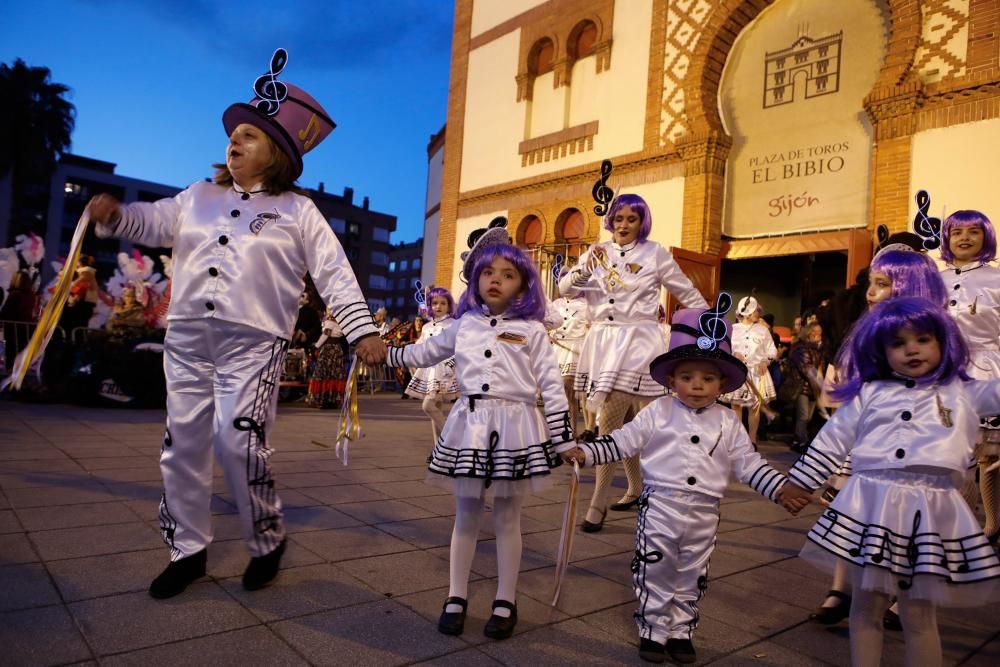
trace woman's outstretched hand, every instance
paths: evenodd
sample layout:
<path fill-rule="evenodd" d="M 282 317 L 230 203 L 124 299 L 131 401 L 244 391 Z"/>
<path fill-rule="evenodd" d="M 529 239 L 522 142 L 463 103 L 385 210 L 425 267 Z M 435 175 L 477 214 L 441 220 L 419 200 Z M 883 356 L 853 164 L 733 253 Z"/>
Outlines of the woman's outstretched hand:
<path fill-rule="evenodd" d="M 87 206 L 91 219 L 99 224 L 108 225 L 112 224 L 118 220 L 120 216 L 120 212 L 121 202 L 111 195 L 103 194 L 99 194 L 92 198 Z"/>
<path fill-rule="evenodd" d="M 387 354 L 387 349 L 385 344 L 379 336 L 375 335 L 371 335 L 359 340 L 356 345 L 356 352 L 361 361 L 370 366 L 381 364 L 385 361 Z"/>

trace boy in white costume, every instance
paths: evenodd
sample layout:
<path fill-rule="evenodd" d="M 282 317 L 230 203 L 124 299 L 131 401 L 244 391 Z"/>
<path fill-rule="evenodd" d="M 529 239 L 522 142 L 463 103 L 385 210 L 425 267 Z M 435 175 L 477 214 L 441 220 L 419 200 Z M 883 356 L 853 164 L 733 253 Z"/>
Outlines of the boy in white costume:
<path fill-rule="evenodd" d="M 754 449 L 744 428 L 734 413 L 716 402 L 722 392 L 736 389 L 746 380 L 746 365 L 731 355 L 724 314 L 732 303 L 728 294 L 722 293 L 714 309 L 683 309 L 674 313 L 669 352 L 656 358 L 649 367 L 653 379 L 673 390 L 673 395 L 656 399 L 625 426 L 563 455 L 585 465 L 604 464 L 639 454 L 644 485 L 640 498 L 635 555 L 631 564 L 639 607 L 635 613 L 640 638 L 639 657 L 650 662 L 664 662 L 667 653 L 676 662 L 689 663 L 698 659 L 691 640 L 698 621 L 698 602 L 707 590 L 709 560 L 714 548 L 719 520 L 719 506 L 731 474 L 770 500 L 782 499 L 783 506 L 795 513 L 808 503 L 804 500 L 786 504 L 782 498 L 786 477 L 769 465 Z"/>

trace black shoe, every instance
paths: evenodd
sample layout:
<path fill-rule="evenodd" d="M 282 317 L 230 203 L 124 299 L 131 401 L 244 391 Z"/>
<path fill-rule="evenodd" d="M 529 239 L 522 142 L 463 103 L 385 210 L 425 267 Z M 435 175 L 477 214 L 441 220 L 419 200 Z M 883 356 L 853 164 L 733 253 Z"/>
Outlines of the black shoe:
<path fill-rule="evenodd" d="M 883 617 L 883 628 L 887 630 L 899 632 L 903 630 L 903 627 L 901 621 L 900 616 L 890 608 L 891 609 L 887 609 Z"/>
<path fill-rule="evenodd" d="M 272 581 L 278 573 L 281 558 L 286 548 L 287 538 L 276 548 L 266 555 L 252 558 L 243 575 L 242 584 L 245 590 L 257 590 L 262 588 Z"/>
<path fill-rule="evenodd" d="M 645 661 L 655 663 L 664 663 L 666 658 L 665 651 L 665 645 L 652 640 L 644 638 L 640 640 L 639 653 L 640 658 Z"/>
<path fill-rule="evenodd" d="M 851 604 L 851 596 L 843 592 L 835 590 L 831 590 L 827 593 L 827 597 L 834 597 L 838 599 L 837 604 L 832 607 L 828 607 L 822 606 L 815 612 L 810 615 L 810 619 L 820 624 L 827 625 L 832 625 L 840 622 L 849 616 Z"/>
<path fill-rule="evenodd" d="M 494 639 L 500 640 L 508 638 L 512 635 L 517 622 L 517 612 L 516 605 L 504 600 L 494 600 L 492 608 L 495 609 L 499 607 L 508 609 L 512 612 L 509 617 L 504 617 L 492 614 L 485 627 L 484 632 L 485 636 Z"/>
<path fill-rule="evenodd" d="M 438 624 L 438 631 L 443 634 L 450 635 L 462 635 L 466 616 L 467 601 L 459 597 L 448 597 L 445 602 Z M 452 604 L 456 604 L 462 606 L 462 611 L 457 613 L 450 613 L 446 611 L 448 606 Z"/>
<path fill-rule="evenodd" d="M 618 502 L 610 505 L 609 509 L 613 511 L 627 511 L 632 509 L 637 506 L 639 500 L 638 496 L 633 497 L 633 496 L 626 495 Z M 626 500 L 627 498 L 631 498 L 631 500 Z"/>
<path fill-rule="evenodd" d="M 668 639 L 666 645 L 666 651 L 674 661 L 681 663 L 692 663 L 696 661 L 697 657 L 695 649 L 691 640 L 685 639 Z"/>
<path fill-rule="evenodd" d="M 593 523 L 589 521 L 585 517 L 581 525 L 581 531 L 588 533 L 593 533 L 598 532 L 602 529 L 604 520 L 605 520 L 607 512 L 607 507 L 602 510 L 601 520 L 597 523 Z"/>
<path fill-rule="evenodd" d="M 203 549 L 195 554 L 170 563 L 162 573 L 154 579 L 149 588 L 150 596 L 157 599 L 166 599 L 174 596 L 184 591 L 186 587 L 206 574 L 207 549 Z"/>

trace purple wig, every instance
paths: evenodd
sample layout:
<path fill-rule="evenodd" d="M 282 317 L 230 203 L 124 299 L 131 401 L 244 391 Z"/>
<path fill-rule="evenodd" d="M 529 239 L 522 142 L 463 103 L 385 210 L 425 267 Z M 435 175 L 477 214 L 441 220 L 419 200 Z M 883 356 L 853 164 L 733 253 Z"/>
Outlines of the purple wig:
<path fill-rule="evenodd" d="M 948 298 L 946 289 L 937 267 L 931 259 L 923 253 L 903 250 L 889 250 L 877 256 L 870 266 L 869 276 L 872 272 L 884 273 L 892 282 L 891 297 L 921 297 L 941 307 L 945 307 Z"/>
<path fill-rule="evenodd" d="M 624 207 L 628 206 L 639 215 L 641 223 L 637 239 L 640 242 L 645 242 L 649 235 L 652 223 L 651 213 L 647 204 L 643 198 L 636 194 L 622 194 L 615 198 L 611 205 L 610 209 L 604 220 L 604 228 L 609 231 L 614 231 L 613 221 L 616 213 Z"/>
<path fill-rule="evenodd" d="M 977 210 L 958 210 L 953 213 L 944 221 L 941 233 L 942 237 L 941 252 L 942 259 L 949 263 L 953 262 L 955 258 L 950 248 L 950 238 L 952 230 L 957 227 L 977 226 L 982 230 L 984 239 L 982 250 L 976 258 L 979 262 L 985 263 L 995 259 L 997 247 L 996 236 L 993 225 L 987 216 Z"/>
<path fill-rule="evenodd" d="M 497 244 L 488 246 L 479 251 L 471 272 L 471 276 L 467 287 L 459 299 L 457 312 L 459 317 L 470 311 L 479 313 L 484 303 L 478 292 L 478 281 L 484 269 L 492 264 L 494 259 L 501 258 L 511 262 L 519 272 L 522 282 L 522 294 L 511 301 L 506 312 L 507 317 L 543 321 L 546 307 L 546 301 L 537 269 L 525 253 L 519 248 L 506 244 Z"/>
<path fill-rule="evenodd" d="M 837 365 L 841 379 L 830 395 L 839 401 L 848 401 L 858 395 L 866 382 L 891 378 L 893 374 L 887 359 L 886 349 L 901 329 L 909 328 L 919 333 L 932 333 L 940 343 L 941 361 L 937 368 L 926 375 L 915 379 L 919 385 L 946 384 L 956 379 L 969 380 L 965 369 L 969 362 L 969 355 L 966 343 L 953 319 L 945 310 L 922 298 L 916 297 L 891 298 L 875 306 L 857 322 L 851 336 L 838 354 Z"/>
<path fill-rule="evenodd" d="M 430 289 L 427 295 L 427 303 L 428 313 L 431 313 L 430 308 L 431 301 L 436 297 L 442 297 L 446 299 L 448 303 L 448 315 L 454 318 L 455 312 L 455 301 L 450 291 L 442 287 L 435 287 Z"/>

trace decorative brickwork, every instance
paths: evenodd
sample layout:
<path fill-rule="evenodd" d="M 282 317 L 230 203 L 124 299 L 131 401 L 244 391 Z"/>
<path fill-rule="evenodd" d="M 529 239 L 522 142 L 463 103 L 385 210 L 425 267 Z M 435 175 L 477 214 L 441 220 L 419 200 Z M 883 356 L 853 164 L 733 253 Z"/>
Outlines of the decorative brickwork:
<path fill-rule="evenodd" d="M 538 162 L 544 162 L 593 149 L 593 140 L 598 131 L 598 121 L 592 121 L 587 123 L 523 141 L 519 146 L 519 152 L 522 158 L 522 166 L 532 165 Z"/>
<path fill-rule="evenodd" d="M 669 147 L 689 130 L 685 102 L 685 80 L 690 62 L 705 26 L 716 4 L 708 0 L 676 0 L 667 4 L 665 23 L 659 127 L 660 146 Z"/>
<path fill-rule="evenodd" d="M 921 3 L 924 14 L 920 42 L 915 54 L 914 68 L 923 83 L 929 83 L 963 76 L 967 73 L 966 62 L 968 42 L 969 16 L 970 0 L 925 0 Z"/>

